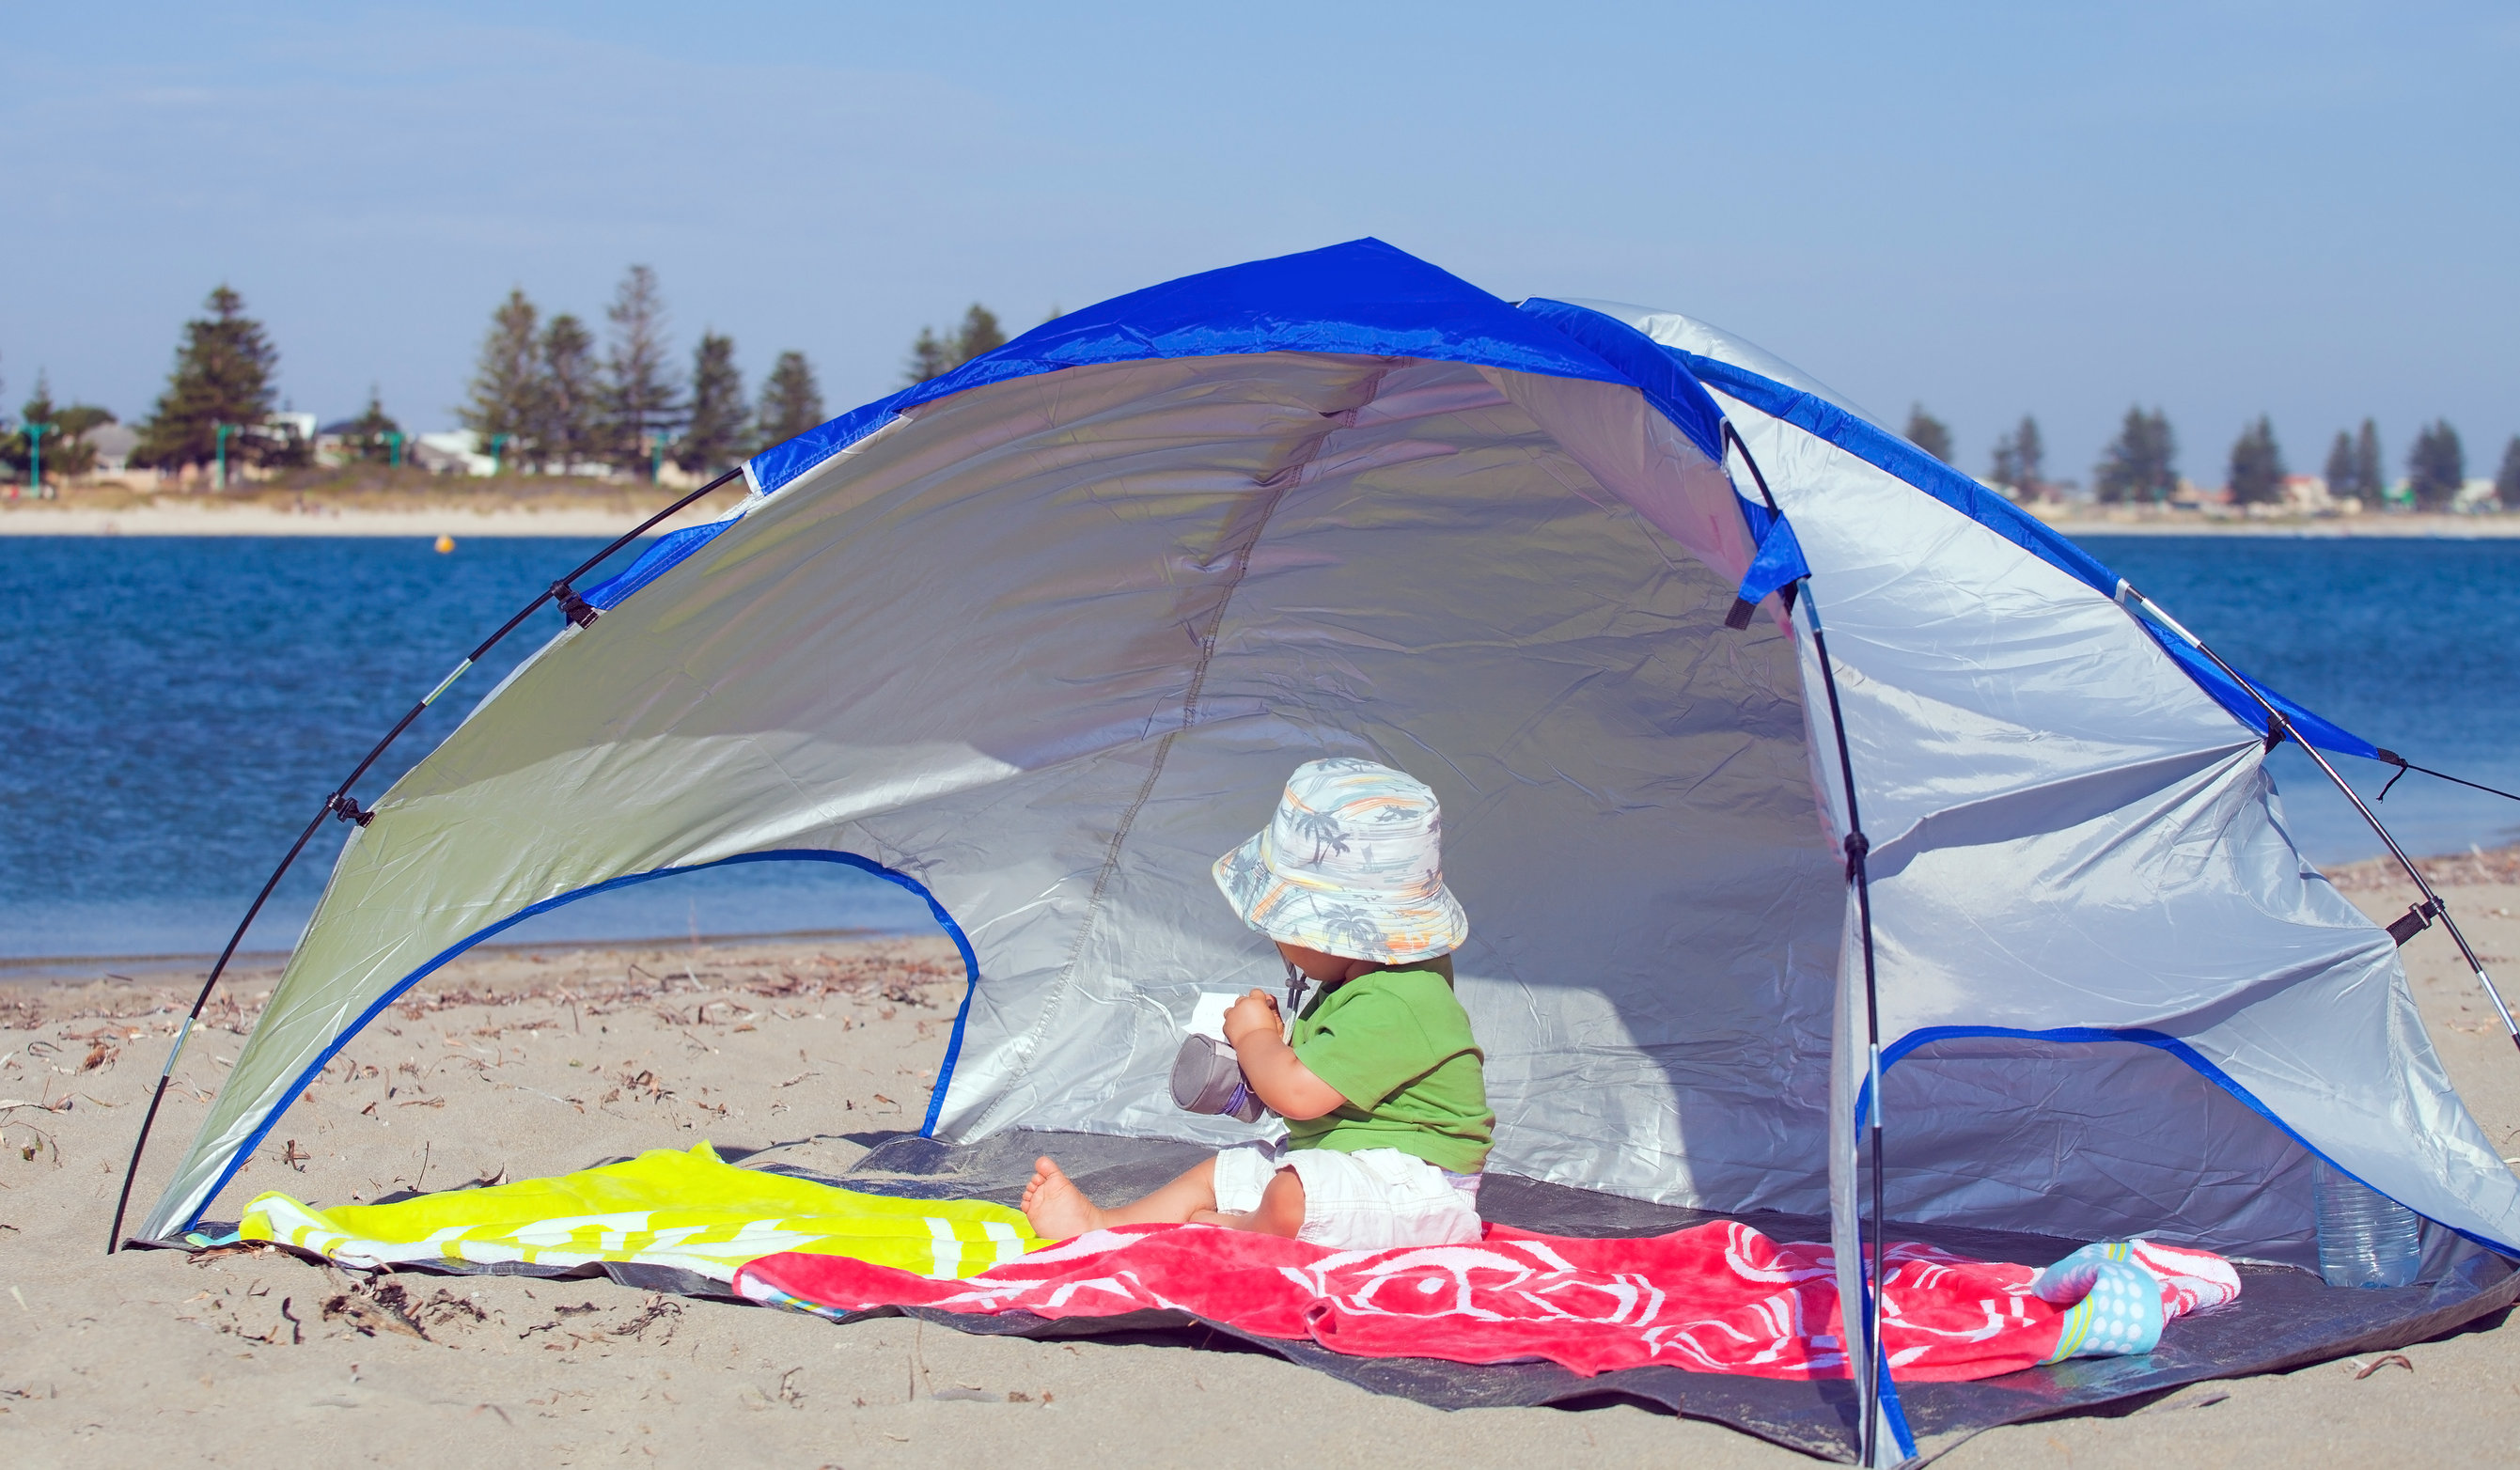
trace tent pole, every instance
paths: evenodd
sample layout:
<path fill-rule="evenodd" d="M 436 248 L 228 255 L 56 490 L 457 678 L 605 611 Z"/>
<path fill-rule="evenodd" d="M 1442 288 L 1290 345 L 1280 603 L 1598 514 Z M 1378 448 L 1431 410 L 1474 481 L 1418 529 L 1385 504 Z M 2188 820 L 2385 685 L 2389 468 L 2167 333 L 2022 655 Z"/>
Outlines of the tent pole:
<path fill-rule="evenodd" d="M 1868 840 L 1862 829 L 1849 741 L 1819 607 L 1806 582 L 1801 601 L 1810 623 L 1836 742 L 1849 829 L 1843 841 L 1846 878 L 1854 889 L 1859 910 L 1868 1052 L 1865 1119 L 1870 1176 L 1871 1236 L 1863 1327 L 1863 1378 L 1858 1397 L 1862 1421 L 1860 1464 L 1872 1467 L 1885 1463 L 1879 1431 L 1883 1420 L 1883 1381 L 1887 1374 L 1882 1337 L 1886 1277 L 1884 1273 L 1887 1225 L 1884 1175 L 1883 1109 L 1877 970 L 1868 878 Z"/>
<path fill-rule="evenodd" d="M 1860 921 L 1868 1041 L 1866 1120 L 1871 1179 L 1872 1237 L 1869 1281 L 1862 1325 L 1863 1359 L 1859 1386 L 1860 1464 L 1880 1465 L 1881 1390 L 1887 1373 L 1880 1351 L 1884 1295 L 1882 1270 L 1886 1237 L 1882 1099 L 1876 960 L 1868 881 L 1868 840 L 1862 829 L 1848 735 L 1819 608 L 1812 597 L 1806 576 L 1778 591 L 1789 617 L 1798 588 L 1811 624 L 1814 646 L 1828 703 L 1847 806 L 1846 876 L 1856 891 Z M 1769 511 L 1781 519 L 1783 512 L 1748 446 L 1728 419 L 1722 426 L 1727 444 L 1740 454 Z M 1864 1246 L 1859 1219 L 1859 1257 Z"/>
<path fill-rule="evenodd" d="M 2220 669 L 2253 698 L 2265 712 L 2275 736 L 2291 736 L 2355 806 L 2413 882 L 2423 899 L 2401 923 L 2415 921 L 2406 935 L 2407 939 L 2437 918 L 2453 940 L 2514 1043 L 2520 1047 L 2520 1027 L 2481 959 L 2452 919 L 2443 900 L 2372 810 L 2314 744 L 2302 738 L 2290 720 L 2258 688 L 2150 599 L 2121 578 L 2118 587 L 2118 601 L 2134 604 Z"/>
<path fill-rule="evenodd" d="M 547 601 L 556 601 L 573 626 L 586 626 L 599 615 L 572 591 L 572 584 L 606 559 L 674 514 L 741 476 L 741 467 L 713 479 L 657 512 L 585 560 L 516 613 L 478 646 L 386 733 L 330 795 L 269 876 L 209 971 L 174 1042 L 139 1130 L 120 1188 L 109 1236 L 108 1255 L 118 1251 L 128 1203 L 142 1157 L 180 1053 L 220 978 L 260 911 L 328 816 L 366 826 L 375 816 L 349 795 L 351 788 L 412 724 L 467 671 Z"/>

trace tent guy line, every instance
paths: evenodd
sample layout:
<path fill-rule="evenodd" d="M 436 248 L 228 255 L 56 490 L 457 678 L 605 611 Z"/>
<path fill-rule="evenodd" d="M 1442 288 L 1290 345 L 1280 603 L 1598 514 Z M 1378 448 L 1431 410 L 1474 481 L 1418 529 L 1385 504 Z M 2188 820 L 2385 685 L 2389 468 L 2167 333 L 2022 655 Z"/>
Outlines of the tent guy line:
<path fill-rule="evenodd" d="M 2384 801 L 2389 790 L 2409 771 L 2429 776 L 2483 792 L 2515 801 L 2520 801 L 2520 794 L 2461 778 L 2408 761 L 2395 752 L 2382 747 L 2377 753 L 2377 759 L 2398 768 L 2375 797 L 2374 801 Z"/>
<path fill-rule="evenodd" d="M 2123 578 L 2118 583 L 2118 601 L 2147 614 L 2219 667 L 2262 705 L 2270 722 L 2270 744 L 2289 734 L 2368 823 L 2423 896 L 2402 918 L 2386 927 L 2388 933 L 2401 948 L 2436 918 L 2452 937 L 2516 1047 L 2520 1048 L 2520 1027 L 2483 962 L 2449 913 L 2448 907 L 2376 815 L 2316 746 L 2300 739 L 2286 715 L 2198 637 Z"/>
<path fill-rule="evenodd" d="M 213 963 L 171 1046 L 134 1141 L 109 1233 L 108 1256 L 118 1251 L 131 1189 L 148 1140 L 184 1046 L 216 986 L 265 904 L 328 816 L 365 827 L 374 817 L 349 794 L 355 784 L 410 726 L 482 657 L 548 601 L 556 601 L 573 626 L 583 627 L 597 616 L 573 591 L 572 584 L 650 529 L 742 475 L 741 468 L 718 476 L 664 508 L 605 547 L 532 600 L 484 640 L 410 710 L 406 712 L 328 796 L 266 880 Z"/>

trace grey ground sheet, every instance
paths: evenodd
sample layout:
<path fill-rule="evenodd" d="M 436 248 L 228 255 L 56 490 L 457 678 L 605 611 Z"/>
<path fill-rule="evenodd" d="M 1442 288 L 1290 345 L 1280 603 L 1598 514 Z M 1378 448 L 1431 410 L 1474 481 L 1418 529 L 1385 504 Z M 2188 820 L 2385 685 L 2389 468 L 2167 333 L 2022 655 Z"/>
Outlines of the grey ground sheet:
<path fill-rule="evenodd" d="M 2400 1289 L 2341 1289 L 2293 1268 L 2243 1266 L 2240 1300 L 2173 1321 L 2153 1354 L 2064 1362 L 1975 1382 L 1903 1384 L 1901 1402 L 1923 1453 L 1940 1452 L 1984 1428 L 2067 1413 L 2129 1410 L 2195 1381 L 2251 1375 L 2425 1340 L 2508 1307 L 2520 1294 L 2520 1269 L 2492 1251 L 2459 1251 L 2440 1279 Z M 1638 1403 L 1720 1423 L 1829 1460 L 1854 1459 L 1857 1418 L 1852 1383 L 1787 1381 L 1642 1366 L 1585 1378 L 1551 1362 L 1470 1365 L 1435 1359 L 1354 1358 L 1310 1343 L 1260 1337 L 1176 1312 L 1051 1320 L 1022 1313 L 976 1316 L 921 1309 L 899 1311 L 965 1333 L 1033 1337 L 1119 1337 L 1215 1350 L 1264 1351 L 1367 1388 L 1444 1408 Z M 1018 1200 L 1037 1155 L 1052 1154 L 1092 1198 L 1124 1199 L 1148 1191 L 1205 1156 L 1206 1148 L 1177 1141 L 1016 1130 L 961 1147 L 903 1133 L 851 1136 L 872 1150 L 839 1177 L 771 1166 L 779 1172 L 897 1197 Z M 1482 1217 L 1524 1229 L 1570 1236 L 1642 1236 L 1733 1217 L 1780 1241 L 1826 1241 L 1826 1218 L 1762 1212 L 1732 1217 L 1648 1203 L 1493 1173 L 1480 1191 Z M 2087 1242 L 1951 1226 L 1898 1225 L 1892 1233 L 1977 1258 L 2044 1267 Z M 726 1299 L 722 1284 L 671 1269 L 612 1264 L 602 1272 L 637 1288 Z M 512 1265 L 482 1269 L 497 1273 L 586 1274 Z"/>

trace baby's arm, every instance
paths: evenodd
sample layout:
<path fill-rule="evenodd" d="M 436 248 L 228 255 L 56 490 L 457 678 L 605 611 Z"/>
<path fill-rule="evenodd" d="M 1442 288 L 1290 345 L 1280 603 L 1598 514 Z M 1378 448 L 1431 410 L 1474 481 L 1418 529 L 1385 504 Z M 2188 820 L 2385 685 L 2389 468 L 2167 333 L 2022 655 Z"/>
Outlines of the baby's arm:
<path fill-rule="evenodd" d="M 1234 1047 L 1246 1081 L 1261 1100 L 1284 1119 L 1303 1121 L 1326 1116 L 1348 1100 L 1305 1066 L 1283 1039 L 1276 999 L 1256 989 L 1230 1008 L 1222 1024 L 1227 1042 Z"/>

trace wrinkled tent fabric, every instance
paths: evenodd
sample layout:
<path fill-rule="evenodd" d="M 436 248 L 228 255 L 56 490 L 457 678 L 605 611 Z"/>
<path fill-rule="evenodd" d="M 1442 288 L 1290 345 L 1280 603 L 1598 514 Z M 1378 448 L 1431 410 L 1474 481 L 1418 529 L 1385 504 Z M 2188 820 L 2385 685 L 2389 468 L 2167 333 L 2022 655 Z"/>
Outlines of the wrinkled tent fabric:
<path fill-rule="evenodd" d="M 2308 1148 L 2425 1215 L 2432 1270 L 2474 1241 L 2520 1242 L 2520 1189 L 2448 1085 L 2389 940 L 2299 857 L 2263 766 L 2263 723 L 2112 601 L 2105 568 L 1764 355 L 1673 313 L 1537 300 L 1517 309 L 1385 245 L 1369 241 L 1174 283 L 1093 308 L 757 458 L 738 515 L 666 540 L 591 600 L 608 610 L 531 657 L 353 830 L 282 983 L 143 1233 L 164 1238 L 194 1221 L 336 1047 L 428 970 L 521 915 L 603 887 L 727 862 L 855 862 L 927 895 L 973 973 L 927 1119 L 937 1136 L 970 1140 L 1018 1127 L 1229 1142 L 1252 1130 L 1168 1106 L 1165 1070 L 1198 992 L 1269 983 L 1275 961 L 1215 899 L 1205 867 L 1254 826 L 1295 762 L 1351 753 L 1397 765 L 1434 785 L 1447 811 L 1447 876 L 1472 917 L 1459 986 L 1488 1051 L 1500 1170 L 1680 1206 L 1852 1216 L 1864 1016 L 1840 852 L 1844 803 L 1807 619 L 1823 610 L 1871 855 L 1893 1217 L 2092 1238 L 2137 1234 L 2291 1265 L 2314 1261 Z M 1784 534 L 1809 567 L 1809 595 L 1733 632 L 1724 620 L 1755 558 Z M 1754 454 L 1786 524 L 1724 467 L 1726 423 Z M 2304 714 L 2304 735 L 2340 750 L 2369 746 Z"/>

